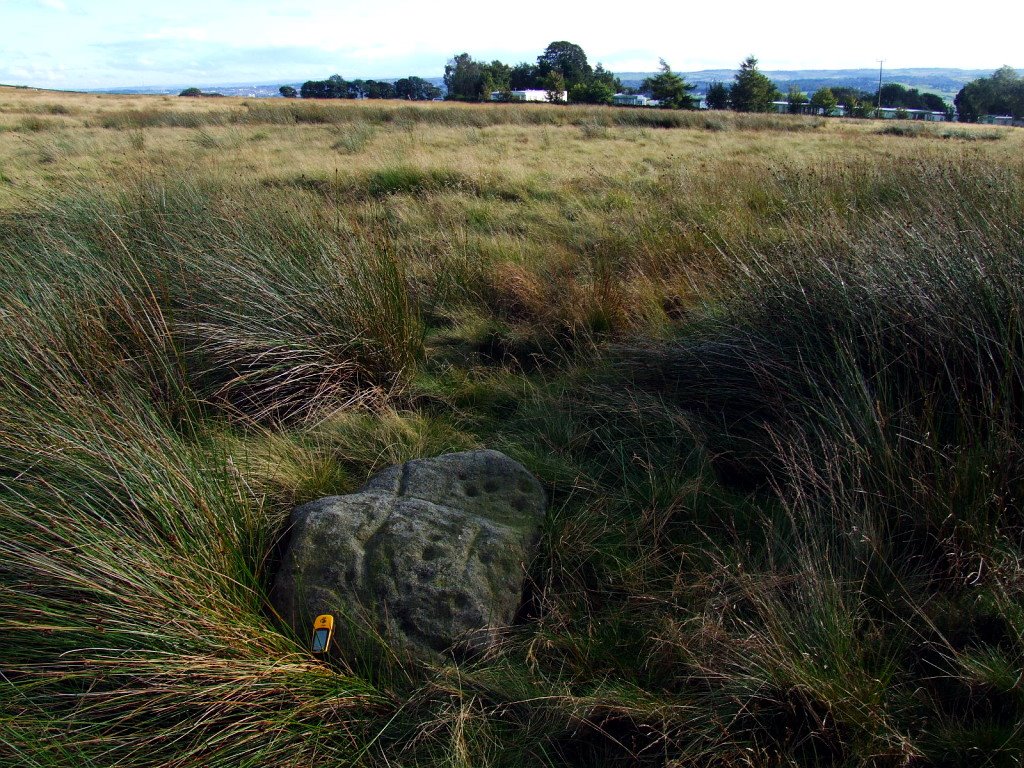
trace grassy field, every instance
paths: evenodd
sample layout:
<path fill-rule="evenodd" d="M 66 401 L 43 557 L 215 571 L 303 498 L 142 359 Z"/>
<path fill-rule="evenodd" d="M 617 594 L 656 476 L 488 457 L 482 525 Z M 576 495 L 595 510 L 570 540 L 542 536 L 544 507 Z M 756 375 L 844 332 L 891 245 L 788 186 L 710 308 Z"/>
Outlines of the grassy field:
<path fill-rule="evenodd" d="M 0 88 L 0 761 L 3 765 L 152 766 L 1020 766 L 1024 741 L 1024 131 L 1007 128 L 553 106 L 331 103 L 79 95 Z M 267 602 L 283 526 L 294 504 L 356 489 L 370 474 L 397 461 L 479 446 L 503 450 L 537 473 L 553 502 L 519 619 L 494 654 L 456 664 L 402 656 L 368 628 L 353 627 L 333 667 L 313 660 Z"/>

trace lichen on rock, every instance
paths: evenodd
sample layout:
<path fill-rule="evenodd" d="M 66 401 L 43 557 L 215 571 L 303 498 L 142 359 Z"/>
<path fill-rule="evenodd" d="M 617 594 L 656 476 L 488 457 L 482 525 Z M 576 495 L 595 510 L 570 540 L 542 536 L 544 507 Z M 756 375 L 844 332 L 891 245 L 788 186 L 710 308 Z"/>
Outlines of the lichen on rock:
<path fill-rule="evenodd" d="M 438 652 L 454 649 L 481 651 L 491 647 L 513 619 L 520 600 L 527 567 L 535 556 L 547 502 L 541 484 L 521 465 L 496 450 L 477 450 L 406 462 L 379 472 L 354 494 L 324 498 L 296 508 L 291 516 L 290 539 L 271 595 L 276 610 L 301 633 L 318 613 L 368 617 L 393 642 L 419 651 Z"/>

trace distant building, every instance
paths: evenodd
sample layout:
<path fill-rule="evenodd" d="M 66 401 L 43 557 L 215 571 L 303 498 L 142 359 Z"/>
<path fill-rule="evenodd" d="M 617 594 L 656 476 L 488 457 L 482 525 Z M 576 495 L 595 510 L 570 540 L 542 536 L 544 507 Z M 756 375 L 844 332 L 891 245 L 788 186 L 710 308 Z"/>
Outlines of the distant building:
<path fill-rule="evenodd" d="M 914 109 L 908 109 L 893 107 L 882 107 L 881 109 L 871 108 L 868 116 L 878 119 L 898 119 L 919 120 L 931 122 L 941 122 L 948 121 L 949 117 L 945 112 Z M 799 104 L 798 113 L 808 115 L 823 115 L 823 110 L 808 103 Z M 773 109 L 778 113 L 789 113 L 789 101 L 773 101 Z M 845 105 L 839 104 L 831 115 L 843 117 L 849 113 Z"/>
<path fill-rule="evenodd" d="M 502 101 L 507 100 L 523 102 L 548 102 L 549 91 L 540 89 L 526 89 L 524 90 L 502 91 L 495 91 L 490 94 L 490 101 Z M 568 101 L 568 95 L 567 91 L 561 91 L 560 95 L 560 99 L 563 103 Z"/>
<path fill-rule="evenodd" d="M 824 114 L 823 108 L 812 106 L 809 101 L 799 104 L 796 114 L 812 115 L 816 115 L 820 116 Z M 782 114 L 790 113 L 790 103 L 785 100 L 772 102 L 773 107 L 776 112 Z M 845 117 L 847 113 L 847 109 L 845 105 L 839 104 L 834 109 L 831 116 Z"/>
<path fill-rule="evenodd" d="M 992 125 L 1014 125 L 1014 118 L 1009 115 L 982 115 L 979 119 L 980 123 Z"/>
<path fill-rule="evenodd" d="M 630 94 L 618 93 L 613 96 L 613 104 L 620 106 L 633 106 L 654 107 L 660 105 L 660 101 L 648 97 L 642 94 Z"/>
<path fill-rule="evenodd" d="M 893 107 L 881 107 L 883 108 L 873 110 L 873 116 L 882 119 L 901 119 L 920 120 L 932 122 L 943 122 L 949 119 L 945 112 L 932 111 L 915 109 L 908 109 Z"/>

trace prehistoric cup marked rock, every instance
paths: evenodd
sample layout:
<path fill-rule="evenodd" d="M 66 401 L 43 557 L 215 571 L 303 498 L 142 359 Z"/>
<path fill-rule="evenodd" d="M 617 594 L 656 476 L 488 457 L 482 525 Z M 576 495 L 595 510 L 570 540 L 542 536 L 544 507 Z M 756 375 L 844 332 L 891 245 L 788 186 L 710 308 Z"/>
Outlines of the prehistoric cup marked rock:
<path fill-rule="evenodd" d="M 324 498 L 294 509 L 291 520 L 291 537 L 271 596 L 276 609 L 301 635 L 320 612 L 341 616 L 368 615 L 390 637 L 417 650 L 441 651 L 453 647 L 482 651 L 497 641 L 499 629 L 510 624 L 519 605 L 526 568 L 535 555 L 547 501 L 540 483 L 522 465 L 494 450 L 477 450 L 412 461 L 379 472 L 354 494 Z"/>

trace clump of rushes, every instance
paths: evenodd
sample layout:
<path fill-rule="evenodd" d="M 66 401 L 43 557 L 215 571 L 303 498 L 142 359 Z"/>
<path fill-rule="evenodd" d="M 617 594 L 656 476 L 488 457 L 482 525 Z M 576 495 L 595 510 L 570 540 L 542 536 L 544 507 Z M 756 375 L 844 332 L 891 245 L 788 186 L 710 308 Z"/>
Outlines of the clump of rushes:
<path fill-rule="evenodd" d="M 46 273 L 52 285 L 65 285 L 70 296 L 84 283 L 99 302 L 133 365 L 165 367 L 166 358 L 130 346 L 143 339 L 166 348 L 173 361 L 173 377 L 180 378 L 198 400 L 257 421 L 301 419 L 359 403 L 377 401 L 398 390 L 422 353 L 422 331 L 414 298 L 409 294 L 404 268 L 384 244 L 333 232 L 318 219 L 326 211 L 301 212 L 259 197 L 238 197 L 190 182 L 169 185 L 143 182 L 115 198 L 84 196 L 45 215 L 46 233 L 12 243 L 11 261 L 34 263 L 31 281 Z M 172 385 L 155 383 L 158 390 Z"/>
<path fill-rule="evenodd" d="M 0 699 L 3 752 L 9 764 L 56 765 L 72 758 L 96 765 L 103 754 L 153 764 L 237 764 L 258 758 L 279 762 L 313 752 L 350 758 L 359 752 L 350 740 L 321 745 L 317 730 L 329 724 L 335 734 L 359 727 L 360 713 L 394 707 L 373 686 L 352 676 L 326 675 L 309 663 L 294 640 L 281 633 L 266 613 L 259 569 L 268 543 L 263 509 L 245 493 L 221 455 L 171 426 L 133 375 L 109 360 L 109 376 L 95 381 L 81 368 L 118 349 L 118 341 L 103 329 L 98 315 L 81 306 L 75 316 L 60 315 L 58 305 L 37 301 L 0 316 L 0 350 L 5 384 L 0 390 L 0 466 L 0 534 L 5 542 L 0 570 L 0 607 L 5 687 Z M 268 741 L 257 734 L 275 732 Z"/>
<path fill-rule="evenodd" d="M 727 690 L 734 686 L 762 702 L 740 718 L 764 734 L 781 718 L 803 743 L 780 746 L 801 759 L 840 763 L 864 745 L 895 760 L 926 756 L 958 764 L 971 744 L 1004 757 L 1018 752 L 1021 741 L 1006 725 L 1023 715 L 1019 698 L 1010 703 L 999 671 L 1008 659 L 1024 657 L 1024 634 L 1010 595 L 1020 595 L 1019 545 L 1024 528 L 1018 501 L 1024 491 L 1024 347 L 1022 222 L 1009 213 L 1024 200 L 1020 177 L 993 168 L 988 178 L 951 177 L 956 197 L 927 198 L 923 190 L 908 190 L 931 227 L 918 229 L 880 211 L 877 224 L 844 245 L 742 257 L 742 275 L 717 306 L 677 341 L 624 351 L 624 367 L 643 388 L 663 392 L 679 407 L 701 418 L 723 483 L 771 491 L 785 515 L 763 522 L 769 573 L 740 572 L 727 578 L 730 607 L 713 663 L 692 659 Z M 927 709 L 927 725 L 910 741 L 890 724 Z M 731 571 L 723 550 L 715 571 Z M 977 627 L 979 604 L 986 604 L 983 628 Z"/>

